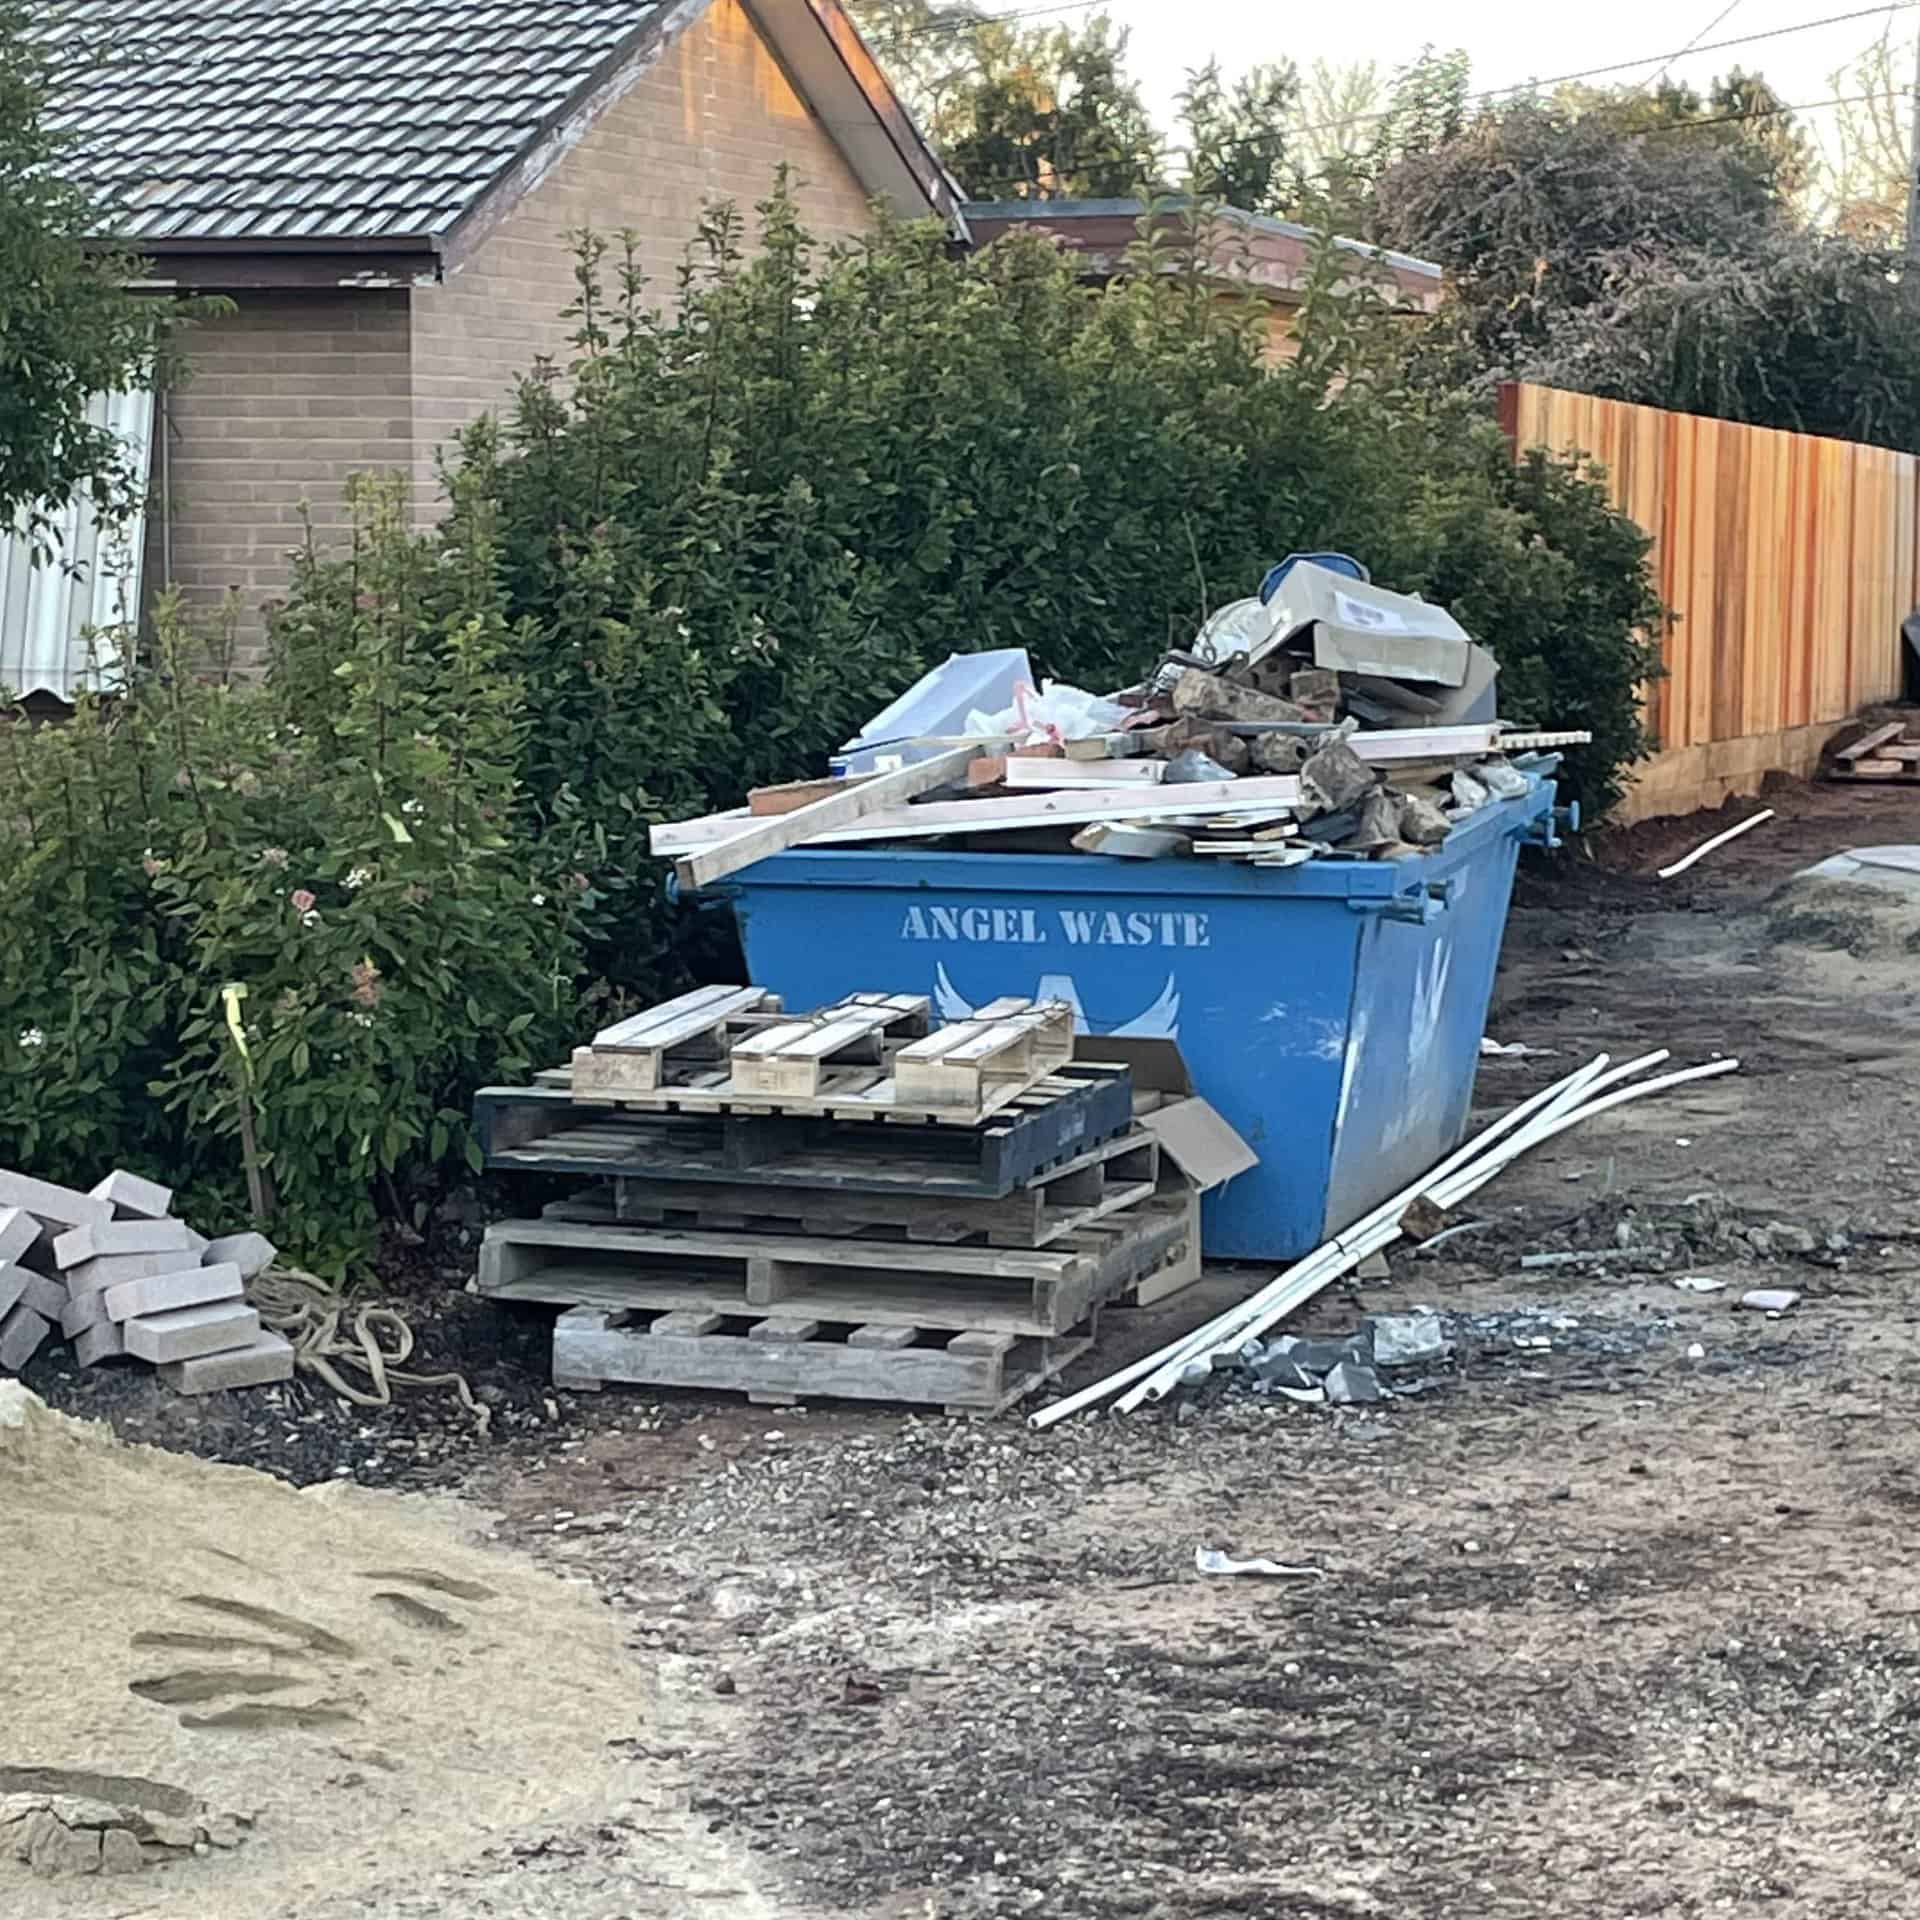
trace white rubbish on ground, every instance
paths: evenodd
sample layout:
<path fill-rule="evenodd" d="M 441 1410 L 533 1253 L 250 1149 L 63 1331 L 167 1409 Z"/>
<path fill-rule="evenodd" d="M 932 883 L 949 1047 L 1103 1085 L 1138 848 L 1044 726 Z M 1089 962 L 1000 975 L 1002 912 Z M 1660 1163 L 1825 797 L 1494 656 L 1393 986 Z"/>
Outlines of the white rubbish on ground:
<path fill-rule="evenodd" d="M 1738 1060 L 1721 1060 L 1621 1086 L 1669 1057 L 1662 1049 L 1610 1070 L 1605 1053 L 1522 1103 L 1428 1173 L 1248 1298 L 1177 1342 L 1031 1415 L 1028 1424 L 1038 1430 L 1118 1394 L 1117 1410 L 1130 1411 L 1147 1399 L 1160 1400 L 1177 1386 L 1186 1367 L 1233 1351 L 1300 1307 L 1370 1254 L 1402 1237 L 1401 1219 L 1416 1200 L 1424 1199 L 1444 1213 L 1477 1192 L 1514 1159 L 1590 1118 L 1647 1095 L 1737 1070 Z"/>
<path fill-rule="evenodd" d="M 1775 1318 L 1789 1311 L 1799 1304 L 1803 1295 L 1796 1289 L 1753 1289 L 1742 1295 L 1739 1305 L 1743 1308 L 1763 1312 Z"/>
<path fill-rule="evenodd" d="M 1728 1284 L 1723 1280 L 1702 1276 L 1682 1276 L 1675 1279 L 1673 1283 L 1675 1287 L 1681 1290 L 1697 1294 L 1709 1294 L 1724 1290 Z"/>
<path fill-rule="evenodd" d="M 1219 1549 L 1196 1548 L 1195 1561 L 1196 1570 L 1203 1575 L 1245 1575 L 1265 1577 L 1326 1578 L 1325 1570 L 1316 1566 L 1284 1564 L 1265 1557 L 1235 1559 Z"/>
<path fill-rule="evenodd" d="M 1663 879 L 1672 878 L 1685 871 L 1707 854 L 1775 816 L 1772 809 L 1764 809 L 1729 829 L 1709 839 L 1675 862 L 1658 870 L 1658 877 Z"/>

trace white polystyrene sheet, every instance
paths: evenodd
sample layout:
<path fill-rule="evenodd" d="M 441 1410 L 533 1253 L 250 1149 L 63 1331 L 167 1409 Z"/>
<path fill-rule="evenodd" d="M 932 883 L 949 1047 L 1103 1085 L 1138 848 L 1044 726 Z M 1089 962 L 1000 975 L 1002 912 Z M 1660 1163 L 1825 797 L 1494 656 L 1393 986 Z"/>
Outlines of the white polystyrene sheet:
<path fill-rule="evenodd" d="M 117 686 L 129 636 L 140 615 L 145 507 L 102 525 L 89 499 L 76 495 L 41 533 L 40 551 L 22 531 L 0 540 L 0 689 L 19 697 L 41 691 L 69 701 L 81 689 Z M 131 472 L 146 482 L 154 418 L 154 394 L 146 391 L 98 396 L 88 409 L 90 422 L 108 427 L 125 446 Z"/>

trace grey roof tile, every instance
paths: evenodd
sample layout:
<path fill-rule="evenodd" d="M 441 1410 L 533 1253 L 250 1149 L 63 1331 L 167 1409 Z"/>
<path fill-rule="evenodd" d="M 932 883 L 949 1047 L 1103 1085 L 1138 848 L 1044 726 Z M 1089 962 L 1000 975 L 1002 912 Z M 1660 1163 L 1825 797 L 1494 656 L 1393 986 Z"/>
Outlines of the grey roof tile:
<path fill-rule="evenodd" d="M 199 237 L 328 240 L 444 235 L 584 84 L 661 10 L 666 0 L 221 0 L 68 0 L 51 34 L 109 37 L 112 52 L 103 60 L 75 58 L 55 104 L 54 119 L 76 137 L 71 170 L 121 208 L 114 232 L 143 243 Z"/>

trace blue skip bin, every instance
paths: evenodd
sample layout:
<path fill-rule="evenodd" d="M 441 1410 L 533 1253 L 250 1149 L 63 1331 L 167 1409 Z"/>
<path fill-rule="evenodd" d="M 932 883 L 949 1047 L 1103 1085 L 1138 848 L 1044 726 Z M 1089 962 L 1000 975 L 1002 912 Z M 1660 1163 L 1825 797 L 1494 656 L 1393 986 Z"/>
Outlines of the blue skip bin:
<path fill-rule="evenodd" d="M 1283 870 L 1193 859 L 799 849 L 760 862 L 730 880 L 752 980 L 804 1008 L 862 990 L 927 992 L 948 1021 L 1010 993 L 1070 1001 L 1084 1033 L 1176 1039 L 1196 1086 L 1261 1158 L 1205 1202 L 1204 1249 L 1214 1257 L 1283 1260 L 1305 1253 L 1409 1182 L 1458 1143 L 1465 1126 L 1520 843 L 1550 835 L 1552 787 L 1538 779 L 1529 794 L 1484 806 L 1429 855 L 1388 862 L 1316 861 Z"/>

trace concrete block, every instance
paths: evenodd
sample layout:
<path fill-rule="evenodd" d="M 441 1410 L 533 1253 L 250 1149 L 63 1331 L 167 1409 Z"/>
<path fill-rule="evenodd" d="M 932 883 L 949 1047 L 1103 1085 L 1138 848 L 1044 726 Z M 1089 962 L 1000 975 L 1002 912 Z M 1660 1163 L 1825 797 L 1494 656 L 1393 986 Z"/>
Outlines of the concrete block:
<path fill-rule="evenodd" d="M 107 1360 L 124 1357 L 125 1347 L 122 1327 L 103 1319 L 98 1324 L 87 1328 L 72 1337 L 72 1349 L 77 1362 L 84 1367 L 96 1366 Z"/>
<path fill-rule="evenodd" d="M 216 1238 L 205 1247 L 202 1254 L 203 1263 L 210 1265 L 232 1263 L 238 1267 L 243 1280 L 252 1280 L 268 1269 L 277 1257 L 278 1249 L 261 1233 L 250 1231 Z"/>
<path fill-rule="evenodd" d="M 157 1365 L 250 1345 L 262 1331 L 257 1312 L 237 1301 L 227 1301 L 132 1319 L 122 1323 L 128 1353 Z"/>
<path fill-rule="evenodd" d="M 41 1227 L 57 1233 L 85 1225 L 109 1223 L 113 1218 L 111 1205 L 90 1196 L 21 1174 L 0 1169 L 0 1208 L 17 1209 L 33 1217 Z"/>
<path fill-rule="evenodd" d="M 41 1239 L 43 1230 L 38 1220 L 19 1207 L 0 1207 L 0 1264 L 20 1262 Z"/>
<path fill-rule="evenodd" d="M 191 1247 L 150 1253 L 115 1255 L 95 1258 L 70 1268 L 61 1276 L 73 1298 L 131 1280 L 179 1271 L 184 1263 L 195 1258 Z"/>
<path fill-rule="evenodd" d="M 116 1218 L 163 1219 L 169 1215 L 173 1197 L 172 1190 L 124 1170 L 115 1170 L 90 1189 L 90 1197 L 103 1200 L 113 1207 Z"/>
<path fill-rule="evenodd" d="M 186 1253 L 197 1260 L 205 1244 L 182 1222 L 171 1220 L 130 1220 L 118 1222 L 93 1223 L 61 1233 L 54 1243 L 54 1265 L 64 1270 L 97 1258 L 164 1252 Z"/>
<path fill-rule="evenodd" d="M 23 1304 L 15 1304 L 0 1320 L 0 1372 L 20 1372 L 44 1343 L 52 1329 L 42 1316 Z"/>
<path fill-rule="evenodd" d="M 59 1323 L 64 1334 L 70 1339 L 76 1338 L 87 1330 L 100 1326 L 114 1324 L 109 1320 L 105 1303 L 105 1290 L 97 1289 L 74 1295 L 60 1316 Z"/>
<path fill-rule="evenodd" d="M 32 1277 L 26 1268 L 15 1265 L 0 1266 L 0 1316 L 6 1313 L 24 1298 L 28 1280 Z"/>
<path fill-rule="evenodd" d="M 51 1322 L 58 1322 L 69 1304 L 68 1290 L 61 1282 L 27 1270 L 25 1286 L 21 1296 L 26 1304 Z"/>
<path fill-rule="evenodd" d="M 239 1267 L 230 1263 L 214 1266 L 189 1268 L 164 1274 L 124 1281 L 104 1290 L 106 1318 L 118 1322 L 229 1300 L 238 1300 L 244 1291 Z"/>
<path fill-rule="evenodd" d="M 159 1370 L 161 1380 L 181 1393 L 193 1395 L 291 1380 L 294 1372 L 293 1348 L 281 1335 L 263 1330 L 251 1345 L 165 1364 Z"/>

